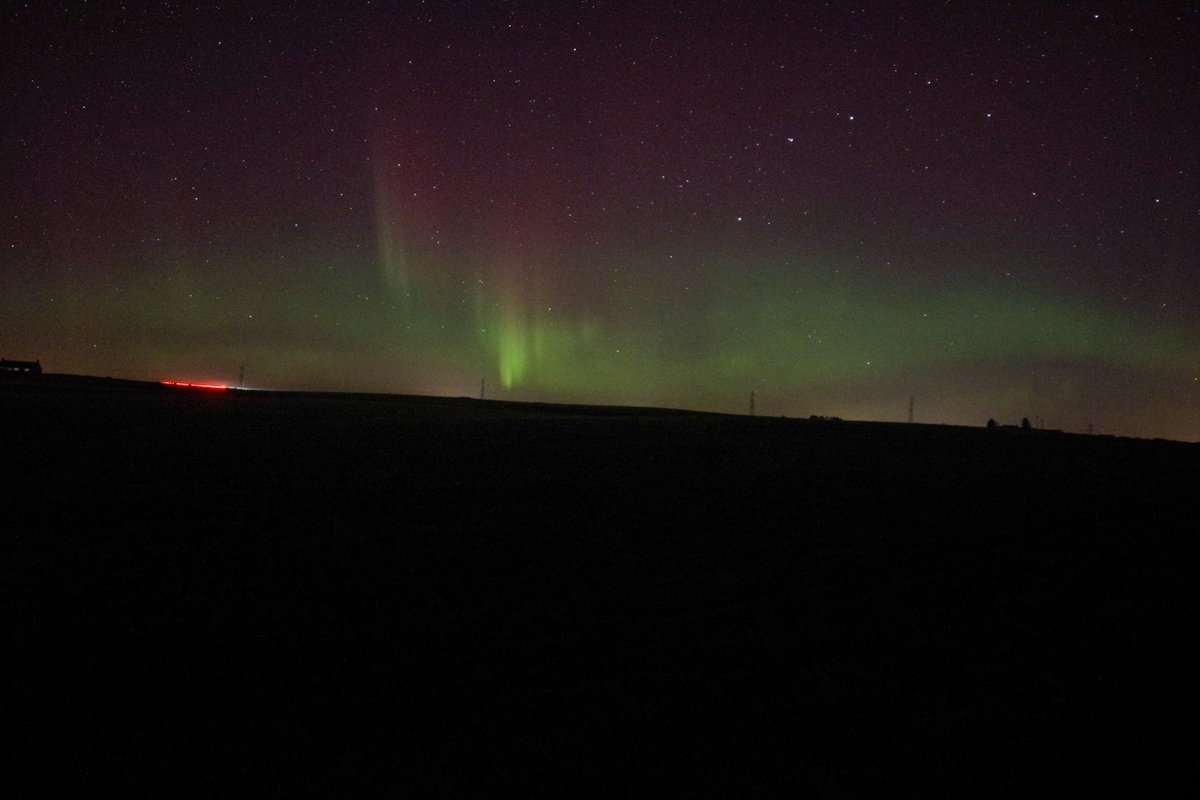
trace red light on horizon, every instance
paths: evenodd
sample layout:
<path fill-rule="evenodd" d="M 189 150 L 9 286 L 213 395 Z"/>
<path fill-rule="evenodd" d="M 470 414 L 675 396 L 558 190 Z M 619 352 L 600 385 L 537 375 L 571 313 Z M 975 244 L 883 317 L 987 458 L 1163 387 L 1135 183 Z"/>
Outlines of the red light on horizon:
<path fill-rule="evenodd" d="M 163 380 L 159 382 L 163 385 L 181 388 L 193 388 L 211 390 L 226 390 L 229 388 L 225 385 L 195 383 Z"/>

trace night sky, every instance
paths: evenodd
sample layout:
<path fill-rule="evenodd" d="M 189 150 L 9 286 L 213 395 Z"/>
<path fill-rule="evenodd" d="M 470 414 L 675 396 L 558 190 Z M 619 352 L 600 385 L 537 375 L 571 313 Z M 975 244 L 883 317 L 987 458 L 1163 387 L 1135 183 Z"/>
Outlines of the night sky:
<path fill-rule="evenodd" d="M 310 3 L 212 4 L 8 4 L 1 13 L 0 356 L 41 361 L 47 372 L 235 383 L 244 364 L 246 387 L 467 395 L 523 400 L 647 405 L 745 413 L 753 390 L 759 414 L 904 421 L 912 395 L 917 422 L 981 425 L 989 418 L 1078 431 L 1200 440 L 1200 3 Z"/>

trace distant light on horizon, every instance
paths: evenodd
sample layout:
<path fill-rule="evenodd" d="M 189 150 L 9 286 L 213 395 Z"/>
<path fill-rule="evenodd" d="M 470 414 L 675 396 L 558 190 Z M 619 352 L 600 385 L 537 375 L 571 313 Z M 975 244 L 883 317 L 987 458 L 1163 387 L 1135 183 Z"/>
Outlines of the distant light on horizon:
<path fill-rule="evenodd" d="M 159 382 L 163 385 L 179 388 L 189 388 L 211 390 L 227 390 L 231 387 L 221 384 L 195 383 L 178 381 L 162 380 Z"/>

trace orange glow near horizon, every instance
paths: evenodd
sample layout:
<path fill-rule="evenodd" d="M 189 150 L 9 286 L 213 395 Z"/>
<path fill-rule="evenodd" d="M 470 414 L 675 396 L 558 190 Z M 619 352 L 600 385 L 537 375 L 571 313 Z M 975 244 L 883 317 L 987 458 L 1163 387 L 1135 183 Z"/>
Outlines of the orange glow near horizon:
<path fill-rule="evenodd" d="M 191 388 L 211 390 L 226 390 L 229 388 L 225 385 L 213 384 L 205 384 L 164 380 L 159 382 L 163 385 L 181 388 Z"/>

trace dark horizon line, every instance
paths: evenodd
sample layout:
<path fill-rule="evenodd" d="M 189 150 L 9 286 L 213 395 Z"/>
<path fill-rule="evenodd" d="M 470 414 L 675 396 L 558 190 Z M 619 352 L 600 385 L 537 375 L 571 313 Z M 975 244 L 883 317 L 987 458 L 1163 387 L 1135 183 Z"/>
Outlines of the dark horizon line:
<path fill-rule="evenodd" d="M 979 426 L 934 422 L 846 419 L 836 416 L 814 414 L 807 416 L 772 416 L 660 406 L 643 406 L 596 403 L 578 403 L 482 398 L 465 395 L 431 395 L 377 391 L 350 391 L 249 388 L 223 384 L 213 384 L 168 380 L 152 380 L 64 373 L 45 372 L 37 375 L 0 375 L 0 382 L 33 384 L 55 382 L 119 385 L 131 388 L 183 391 L 219 391 L 265 396 L 304 396 L 354 399 L 403 398 L 460 402 L 498 407 L 518 407 L 530 410 L 570 410 L 612 414 L 623 412 L 644 413 L 649 412 L 664 416 L 705 416 L 770 420 L 783 420 L 832 425 L 840 424 L 951 428 L 989 431 L 987 421 Z M 1049 435 L 1178 443 L 1192 446 L 1200 443 L 1161 437 L 1145 437 L 1106 433 L 1086 433 L 1034 427 L 1022 428 L 1020 424 L 997 423 L 992 431 L 1017 431 L 1029 435 Z"/>

